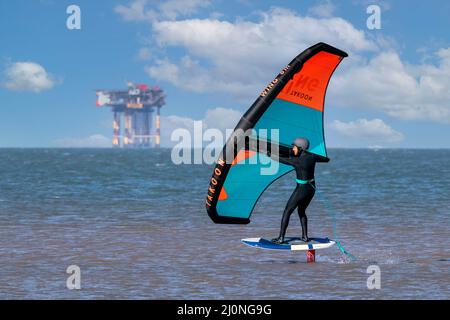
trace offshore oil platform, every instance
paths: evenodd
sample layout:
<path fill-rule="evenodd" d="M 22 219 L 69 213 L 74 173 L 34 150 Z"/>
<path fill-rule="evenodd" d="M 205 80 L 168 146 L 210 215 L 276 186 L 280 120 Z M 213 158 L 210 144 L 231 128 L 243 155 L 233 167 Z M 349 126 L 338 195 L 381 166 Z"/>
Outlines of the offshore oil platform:
<path fill-rule="evenodd" d="M 136 148 L 160 147 L 160 108 L 165 105 L 165 95 L 162 89 L 157 86 L 150 87 L 145 84 L 136 84 L 129 82 L 127 90 L 96 90 L 97 99 L 96 107 L 107 106 L 112 108 L 113 116 L 113 128 L 112 147 Z M 123 132 L 121 135 L 121 128 L 122 118 L 124 125 Z M 155 130 L 152 129 L 154 123 Z M 156 113 L 155 117 L 152 116 Z"/>

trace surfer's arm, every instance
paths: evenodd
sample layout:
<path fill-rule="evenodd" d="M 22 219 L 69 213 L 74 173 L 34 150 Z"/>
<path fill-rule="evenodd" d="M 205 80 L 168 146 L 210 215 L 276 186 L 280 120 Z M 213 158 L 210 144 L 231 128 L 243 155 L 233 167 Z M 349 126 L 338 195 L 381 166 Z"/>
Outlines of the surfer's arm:
<path fill-rule="evenodd" d="M 288 165 L 294 165 L 294 160 L 289 157 L 287 157 L 277 156 L 279 157 L 275 160 L 277 160 L 281 163 Z"/>
<path fill-rule="evenodd" d="M 268 150 L 264 153 L 266 153 L 266 155 L 274 160 L 284 164 L 294 166 L 294 159 L 287 157 L 282 156 L 278 153 L 276 154 L 272 153 Z"/>
<path fill-rule="evenodd" d="M 330 158 L 322 156 L 315 154 L 314 155 L 315 161 L 318 162 L 322 162 L 326 163 L 330 161 Z"/>

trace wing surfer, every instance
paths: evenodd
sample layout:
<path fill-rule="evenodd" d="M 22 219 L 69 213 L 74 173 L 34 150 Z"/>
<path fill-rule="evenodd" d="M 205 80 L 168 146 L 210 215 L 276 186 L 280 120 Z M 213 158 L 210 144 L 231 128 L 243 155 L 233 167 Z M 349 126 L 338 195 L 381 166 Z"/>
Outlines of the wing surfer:
<path fill-rule="evenodd" d="M 302 228 L 302 233 L 301 240 L 306 242 L 310 241 L 307 234 L 307 217 L 305 212 L 315 193 L 315 185 L 314 174 L 316 162 L 329 162 L 330 159 L 313 153 L 308 152 L 309 145 L 309 140 L 306 138 L 298 138 L 293 141 L 289 157 L 279 157 L 279 162 L 293 166 L 296 172 L 296 187 L 288 201 L 283 213 L 279 237 L 271 240 L 274 242 L 279 244 L 284 243 L 284 239 L 291 215 L 296 208 L 297 208 Z"/>

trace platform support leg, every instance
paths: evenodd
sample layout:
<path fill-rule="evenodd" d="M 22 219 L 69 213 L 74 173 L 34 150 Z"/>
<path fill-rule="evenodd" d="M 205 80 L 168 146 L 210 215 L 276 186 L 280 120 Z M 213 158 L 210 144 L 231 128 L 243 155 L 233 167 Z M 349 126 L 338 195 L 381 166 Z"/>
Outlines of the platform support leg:
<path fill-rule="evenodd" d="M 307 259 L 307 263 L 311 263 L 315 262 L 315 250 L 307 250 L 306 253 Z"/>

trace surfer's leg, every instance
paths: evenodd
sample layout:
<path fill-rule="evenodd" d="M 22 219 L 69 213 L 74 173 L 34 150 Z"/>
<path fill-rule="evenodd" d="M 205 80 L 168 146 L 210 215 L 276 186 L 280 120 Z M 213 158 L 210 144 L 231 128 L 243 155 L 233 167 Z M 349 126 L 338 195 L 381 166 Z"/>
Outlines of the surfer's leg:
<path fill-rule="evenodd" d="M 308 226 L 307 222 L 308 220 L 306 214 L 306 209 L 309 205 L 314 195 L 314 189 L 312 192 L 308 190 L 305 187 L 305 190 L 303 190 L 301 199 L 299 201 L 297 209 L 301 224 L 302 228 L 302 234 L 301 239 L 306 242 L 310 241 L 309 240 L 308 235 Z"/>
<path fill-rule="evenodd" d="M 305 211 L 305 207 L 301 205 L 299 205 L 297 209 L 301 224 L 302 230 L 302 234 L 301 239 L 304 241 L 308 241 L 307 220 L 308 220 Z"/>
<path fill-rule="evenodd" d="M 291 215 L 297 206 L 298 200 L 298 189 L 297 187 L 289 199 L 286 206 L 282 217 L 280 229 L 280 233 L 278 238 L 272 239 L 273 242 L 280 243 L 284 242 L 284 239 Z"/>

